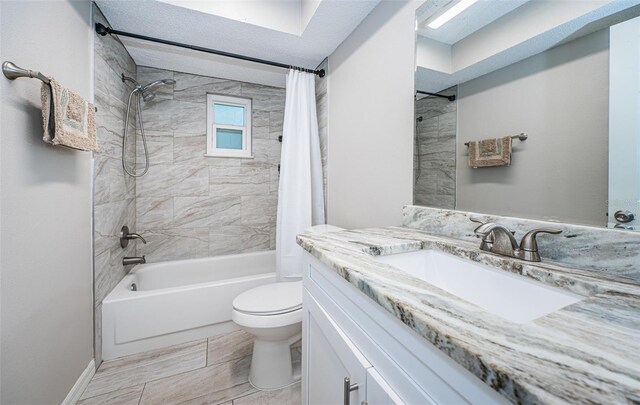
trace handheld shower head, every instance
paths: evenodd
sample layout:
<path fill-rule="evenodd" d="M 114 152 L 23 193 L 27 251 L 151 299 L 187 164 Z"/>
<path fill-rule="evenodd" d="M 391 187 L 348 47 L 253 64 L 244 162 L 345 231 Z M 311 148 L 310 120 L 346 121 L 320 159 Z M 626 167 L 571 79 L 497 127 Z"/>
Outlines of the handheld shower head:
<path fill-rule="evenodd" d="M 177 82 L 176 81 L 172 79 L 160 79 L 162 80 L 157 80 L 142 86 L 142 91 L 152 91 L 161 86 L 166 85 L 173 85 Z"/>
<path fill-rule="evenodd" d="M 150 83 L 144 86 L 141 86 L 140 90 L 144 101 L 147 102 L 152 100 L 157 96 L 152 92 L 159 87 L 165 85 L 173 85 L 177 82 L 172 79 L 162 79 Z"/>
<path fill-rule="evenodd" d="M 147 90 L 141 90 L 141 94 L 144 101 L 147 102 L 151 101 L 151 100 L 155 99 L 156 96 L 155 93 L 151 92 Z"/>

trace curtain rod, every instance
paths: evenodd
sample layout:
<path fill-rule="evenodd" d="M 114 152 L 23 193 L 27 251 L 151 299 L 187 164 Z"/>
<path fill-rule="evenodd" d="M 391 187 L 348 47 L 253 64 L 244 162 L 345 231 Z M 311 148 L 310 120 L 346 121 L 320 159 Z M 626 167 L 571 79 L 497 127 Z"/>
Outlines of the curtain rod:
<path fill-rule="evenodd" d="M 450 101 L 454 101 L 456 100 L 456 96 L 454 95 L 447 96 L 436 93 L 428 92 L 417 90 L 416 89 L 416 93 L 421 94 L 443 98 L 445 98 L 449 100 Z"/>
<path fill-rule="evenodd" d="M 231 53 L 208 48 L 171 41 L 142 35 L 116 30 L 105 26 L 98 22 L 95 26 L 95 32 L 102 36 L 111 35 L 123 36 L 164 44 L 179 47 L 212 54 L 253 62 L 273 66 L 288 69 L 293 69 L 309 73 L 313 73 L 321 77 L 325 77 L 325 70 L 323 69 L 318 70 L 310 69 L 288 65 L 282 63 Z"/>

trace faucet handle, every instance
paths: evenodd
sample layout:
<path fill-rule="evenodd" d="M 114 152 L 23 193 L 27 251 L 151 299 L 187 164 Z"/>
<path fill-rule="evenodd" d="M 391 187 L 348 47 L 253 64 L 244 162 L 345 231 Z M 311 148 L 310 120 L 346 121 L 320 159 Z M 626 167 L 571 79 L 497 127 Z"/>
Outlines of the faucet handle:
<path fill-rule="evenodd" d="M 468 219 L 472 222 L 479 224 L 479 226 L 474 229 L 474 235 L 475 233 L 477 237 L 482 237 L 483 241 L 485 242 L 492 243 L 492 234 L 490 233 L 486 235 L 479 235 L 477 231 L 483 226 L 489 223 L 490 222 L 486 222 L 486 223 L 481 220 L 477 218 L 471 217 Z"/>
<path fill-rule="evenodd" d="M 538 251 L 538 246 L 536 238 L 537 234 L 542 233 L 554 234 L 558 234 L 562 233 L 562 230 L 554 228 L 540 228 L 532 230 L 525 234 L 521 241 L 519 249 L 520 251 L 520 258 L 524 260 L 539 262 L 540 258 Z"/>
<path fill-rule="evenodd" d="M 469 220 L 472 222 L 480 224 L 480 225 L 484 225 L 486 223 L 481 220 L 477 218 L 471 217 L 469 217 Z"/>
<path fill-rule="evenodd" d="M 137 233 L 130 233 L 129 230 L 128 226 L 124 225 L 121 229 L 119 237 L 120 241 L 120 244 L 122 248 L 126 248 L 128 246 L 129 240 L 135 239 L 139 239 L 145 244 L 147 244 L 147 242 L 142 236 Z"/>
<path fill-rule="evenodd" d="M 127 237 L 125 238 L 130 240 L 135 239 L 139 239 L 145 244 L 147 244 L 147 242 L 140 234 L 136 233 L 130 233 L 124 237 Z"/>

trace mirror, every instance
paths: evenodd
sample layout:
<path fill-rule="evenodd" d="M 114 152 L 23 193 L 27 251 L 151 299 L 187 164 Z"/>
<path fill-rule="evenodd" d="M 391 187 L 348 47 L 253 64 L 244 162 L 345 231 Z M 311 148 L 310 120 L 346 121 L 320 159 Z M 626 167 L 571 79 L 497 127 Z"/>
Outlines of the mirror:
<path fill-rule="evenodd" d="M 515 0 L 506 2 L 493 0 L 430 0 L 417 10 L 416 21 L 417 39 L 416 46 L 414 160 L 414 204 L 433 207 L 632 230 L 640 228 L 640 173 L 640 17 L 640 2 Z"/>

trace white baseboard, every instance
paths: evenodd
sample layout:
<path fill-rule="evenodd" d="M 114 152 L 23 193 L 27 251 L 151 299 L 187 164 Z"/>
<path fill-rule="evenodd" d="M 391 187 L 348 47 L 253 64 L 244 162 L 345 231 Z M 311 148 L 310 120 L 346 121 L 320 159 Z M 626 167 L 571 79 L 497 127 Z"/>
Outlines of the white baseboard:
<path fill-rule="evenodd" d="M 80 376 L 63 401 L 61 405 L 75 405 L 80 398 L 86 388 L 91 380 L 95 373 L 95 362 L 93 358 Z"/>

